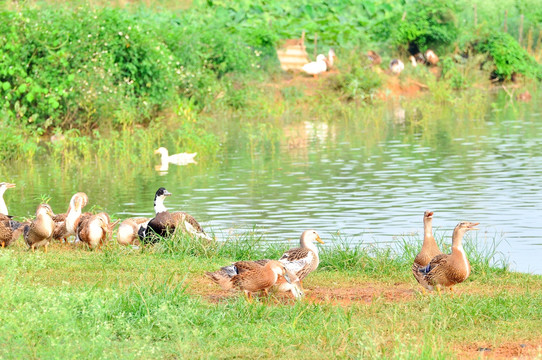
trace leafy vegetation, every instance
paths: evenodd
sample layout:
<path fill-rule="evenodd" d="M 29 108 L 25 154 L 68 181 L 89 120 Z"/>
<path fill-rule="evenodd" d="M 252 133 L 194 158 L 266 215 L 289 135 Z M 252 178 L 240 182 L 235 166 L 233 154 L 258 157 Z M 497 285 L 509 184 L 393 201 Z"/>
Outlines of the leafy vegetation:
<path fill-rule="evenodd" d="M 538 64 L 517 42 L 512 36 L 506 33 L 495 33 L 490 35 L 487 39 L 478 45 L 478 50 L 489 54 L 495 64 L 494 76 L 502 80 L 510 80 L 514 75 L 521 74 L 530 78 L 537 78 L 542 80 L 542 65 Z"/>

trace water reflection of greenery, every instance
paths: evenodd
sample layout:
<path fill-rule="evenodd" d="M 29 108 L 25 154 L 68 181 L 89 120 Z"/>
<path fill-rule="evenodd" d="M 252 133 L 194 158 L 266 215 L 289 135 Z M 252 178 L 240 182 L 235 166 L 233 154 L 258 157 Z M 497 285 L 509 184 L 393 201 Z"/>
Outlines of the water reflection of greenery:
<path fill-rule="evenodd" d="M 433 166 L 445 168 L 445 172 L 433 172 L 430 179 L 437 184 L 454 179 L 470 179 L 479 176 L 477 160 L 494 154 L 513 155 L 514 146 L 519 146 L 531 156 L 540 156 L 540 147 L 524 144 L 529 141 L 536 143 L 541 130 L 539 123 L 530 119 L 537 104 L 509 104 L 505 94 L 492 95 L 479 93 L 467 94 L 453 103 L 433 103 L 426 98 L 411 100 L 391 106 L 383 104 L 365 107 L 351 106 L 330 101 L 312 108 L 302 107 L 307 111 L 298 113 L 299 108 L 283 106 L 284 114 L 274 110 L 258 113 L 251 111 L 226 114 L 220 121 L 207 124 L 207 133 L 214 133 L 220 146 L 207 153 L 204 145 L 198 145 L 195 133 L 185 132 L 179 141 L 180 131 L 167 132 L 157 127 L 110 133 L 96 138 L 94 142 L 87 138 L 75 138 L 73 142 L 58 148 L 53 147 L 50 155 L 40 157 L 31 162 L 21 161 L 4 164 L 0 169 L 1 178 L 18 183 L 18 187 L 5 195 L 11 198 L 11 207 L 17 209 L 14 199 L 21 203 L 35 203 L 27 198 L 36 194 L 50 194 L 55 211 L 65 211 L 67 200 L 57 194 L 72 194 L 77 191 L 87 191 L 96 204 L 108 204 L 114 212 L 133 212 L 149 202 L 148 212 L 153 211 L 149 198 L 158 183 L 176 182 L 181 189 L 213 188 L 219 175 L 228 172 L 232 175 L 231 184 L 248 181 L 247 198 L 258 197 L 259 192 L 288 191 L 284 187 L 291 186 L 299 190 L 311 180 L 320 180 L 330 175 L 340 177 L 344 163 L 352 167 L 351 173 L 357 173 L 368 182 L 378 181 L 378 172 L 389 168 L 400 169 L 404 176 L 425 172 Z M 164 177 L 157 178 L 152 166 L 159 161 L 152 151 L 164 142 L 173 148 L 183 147 L 182 142 L 200 147 L 199 166 L 173 167 Z M 296 126 L 305 138 L 300 147 L 288 148 L 285 135 L 289 129 Z M 262 185 L 279 182 L 284 186 L 273 190 Z M 396 107 L 404 108 L 405 118 L 396 118 Z M 507 150 L 499 146 L 510 140 L 511 149 Z M 32 214 L 34 210 L 25 208 L 20 214 Z M 317 123 L 326 123 L 325 127 L 316 128 Z M 349 180 L 337 180 L 346 184 Z M 133 209 L 131 204 L 140 204 Z"/>

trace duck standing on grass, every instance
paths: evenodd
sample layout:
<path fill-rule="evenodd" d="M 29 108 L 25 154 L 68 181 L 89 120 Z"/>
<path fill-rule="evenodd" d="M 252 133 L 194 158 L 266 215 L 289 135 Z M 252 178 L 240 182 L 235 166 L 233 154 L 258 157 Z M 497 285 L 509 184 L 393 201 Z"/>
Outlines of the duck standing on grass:
<path fill-rule="evenodd" d="M 423 281 L 419 282 L 431 291 L 436 287 L 440 293 L 441 287 L 449 288 L 451 292 L 453 286 L 466 280 L 470 274 L 471 268 L 462 245 L 462 240 L 466 232 L 472 230 L 479 230 L 475 227 L 480 223 L 464 222 L 460 222 L 455 228 L 453 232 L 452 243 L 452 254 L 441 254 L 434 257 L 426 267 L 423 267 L 418 270 L 423 276 Z"/>
<path fill-rule="evenodd" d="M 311 75 L 316 79 L 317 75 L 323 73 L 327 71 L 327 60 L 324 54 L 319 54 L 317 57 L 316 61 L 308 63 L 304 65 L 303 65 L 302 69 L 306 74 Z"/>
<path fill-rule="evenodd" d="M 75 231 L 78 223 L 81 216 L 82 208 L 88 204 L 88 196 L 82 192 L 78 192 L 72 196 L 67 212 L 63 214 L 57 214 L 53 219 L 55 222 L 55 229 L 53 235 L 53 239 L 58 240 L 62 240 L 67 243 L 67 238 L 72 235 L 75 235 Z"/>
<path fill-rule="evenodd" d="M 15 242 L 20 236 L 24 230 L 24 226 L 30 223 L 22 223 L 12 220 L 12 216 L 10 216 L 5 202 L 3 196 L 5 191 L 10 188 L 13 188 L 17 185 L 5 182 L 1 182 L 0 185 L 0 246 L 3 248 L 8 246 Z"/>
<path fill-rule="evenodd" d="M 48 204 L 40 204 L 36 211 L 36 218 L 28 225 L 24 226 L 24 238 L 26 243 L 32 251 L 39 247 L 44 246 L 44 251 L 47 252 L 47 247 L 52 238 L 55 225 L 53 220 L 54 214 L 51 208 Z"/>
<path fill-rule="evenodd" d="M 107 241 L 107 237 L 111 235 L 112 230 L 119 220 L 111 223 L 110 217 L 105 211 L 94 215 L 86 214 L 81 217 L 81 221 L 78 223 L 76 231 L 76 242 L 79 241 L 85 243 L 92 249 L 99 248 Z"/>
<path fill-rule="evenodd" d="M 206 272 L 206 275 L 213 281 L 225 290 L 231 290 L 234 285 L 231 279 L 236 276 L 252 270 L 261 268 L 268 264 L 272 260 L 266 259 L 254 261 L 239 261 L 227 266 L 225 266 L 214 272 Z M 304 295 L 300 288 L 299 278 L 288 270 L 286 268 L 286 273 L 290 279 L 290 282 L 286 281 L 283 276 L 279 276 L 275 284 L 287 283 L 291 285 L 287 290 L 291 292 L 294 298 L 300 298 Z"/>
<path fill-rule="evenodd" d="M 1 248 L 7 247 L 14 243 L 20 236 L 23 232 L 25 224 L 26 226 L 29 223 L 21 223 L 14 220 L 9 216 L 3 215 L 5 214 L 0 214 L 0 244 Z"/>
<path fill-rule="evenodd" d="M 390 68 L 391 72 L 395 75 L 399 75 L 404 69 L 404 63 L 399 59 L 392 59 L 390 63 Z"/>
<path fill-rule="evenodd" d="M 179 227 L 184 231 L 196 237 L 205 239 L 210 241 L 213 239 L 206 234 L 200 224 L 196 221 L 194 217 L 185 212 L 169 212 L 164 205 L 164 201 L 167 196 L 171 196 L 172 194 L 164 188 L 162 187 L 156 191 L 154 201 L 155 217 L 149 221 L 146 226 L 141 226 L 138 232 L 139 240 L 149 243 L 155 243 L 159 241 L 159 237 L 170 237 Z"/>
<path fill-rule="evenodd" d="M 424 226 L 424 237 L 423 244 L 421 250 L 417 255 L 414 261 L 412 268 L 413 274 L 416 279 L 424 288 L 428 288 L 428 285 L 425 281 L 425 277 L 419 270 L 429 264 L 431 260 L 442 253 L 439 248 L 433 235 L 432 230 L 432 226 L 433 212 L 429 210 L 425 211 L 423 220 Z"/>
<path fill-rule="evenodd" d="M 140 243 L 138 233 L 141 227 L 146 227 L 151 218 L 141 217 L 135 217 L 126 219 L 120 224 L 117 233 L 117 240 L 120 245 L 139 245 Z"/>
<path fill-rule="evenodd" d="M 10 188 L 13 188 L 17 185 L 10 183 L 4 182 L 0 182 L 0 214 L 7 216 L 9 216 L 9 213 L 5 202 L 3 197 L 6 190 Z"/>
<path fill-rule="evenodd" d="M 318 250 L 314 242 L 315 241 L 324 244 L 317 232 L 314 230 L 305 230 L 300 237 L 300 247 L 286 251 L 279 260 L 285 267 L 299 278 L 301 288 L 303 291 L 302 281 L 307 275 L 315 270 L 319 264 L 319 259 Z M 279 287 L 281 291 L 288 291 L 289 284 L 284 284 Z"/>
<path fill-rule="evenodd" d="M 232 287 L 242 290 L 250 302 L 252 299 L 252 292 L 264 291 L 265 295 L 268 295 L 268 289 L 272 287 L 277 281 L 279 274 L 290 284 L 292 281 L 284 265 L 277 261 L 272 260 L 268 262 L 263 266 L 257 264 L 250 268 L 231 278 Z"/>

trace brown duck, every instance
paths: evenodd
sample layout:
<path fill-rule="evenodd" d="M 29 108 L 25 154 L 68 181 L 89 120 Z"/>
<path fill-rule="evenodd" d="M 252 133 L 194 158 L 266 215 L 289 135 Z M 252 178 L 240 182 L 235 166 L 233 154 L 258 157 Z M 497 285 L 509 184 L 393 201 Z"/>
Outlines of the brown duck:
<path fill-rule="evenodd" d="M 139 245 L 140 243 L 138 235 L 139 230 L 142 226 L 146 226 L 151 219 L 143 217 L 136 217 L 134 218 L 129 218 L 124 220 L 119 226 L 117 234 L 117 240 L 120 245 Z"/>
<path fill-rule="evenodd" d="M 148 222 L 147 226 L 141 226 L 138 232 L 140 240 L 150 244 L 158 242 L 160 238 L 164 238 L 170 236 L 179 228 L 183 231 L 191 234 L 197 237 L 204 238 L 208 240 L 213 240 L 204 231 L 200 224 L 189 214 L 185 212 L 169 212 L 164 205 L 164 201 L 167 196 L 173 195 L 161 186 L 156 192 L 154 201 L 155 217 Z"/>
<path fill-rule="evenodd" d="M 453 286 L 466 280 L 470 274 L 471 268 L 462 245 L 462 240 L 466 232 L 472 230 L 477 230 L 476 226 L 480 223 L 464 222 L 460 222 L 455 228 L 453 232 L 452 243 L 452 254 L 440 254 L 433 258 L 427 266 L 418 270 L 424 277 L 424 282 L 419 282 L 429 290 L 433 290 L 436 286 L 440 292 L 440 288 L 444 287 L 452 290 Z"/>
<path fill-rule="evenodd" d="M 88 196 L 82 192 L 78 192 L 72 196 L 67 212 L 63 214 L 57 214 L 53 219 L 55 222 L 55 229 L 53 235 L 53 239 L 58 240 L 62 240 L 67 241 L 67 238 L 72 235 L 75 235 L 75 231 L 78 223 L 81 216 L 82 208 L 88 204 Z"/>
<path fill-rule="evenodd" d="M 3 248 L 8 246 L 14 243 L 20 236 L 23 232 L 24 226 L 29 224 L 29 222 L 21 223 L 16 221 L 11 218 L 13 217 L 9 215 L 7 207 L 3 197 L 4 194 L 7 189 L 15 187 L 15 184 L 5 182 L 1 182 L 0 185 L 0 246 Z"/>
<path fill-rule="evenodd" d="M 413 274 L 416 279 L 420 284 L 426 288 L 428 284 L 425 283 L 425 278 L 421 272 L 419 272 L 419 269 L 427 266 L 432 259 L 438 255 L 442 254 L 437 244 L 432 232 L 432 227 L 433 211 L 425 211 L 423 220 L 424 226 L 424 237 L 423 244 L 421 250 L 417 255 L 414 261 L 412 268 Z"/>
<path fill-rule="evenodd" d="M 261 259 L 263 260 L 251 261 L 240 261 L 224 267 L 214 272 L 206 272 L 206 275 L 225 290 L 231 290 L 233 286 L 232 278 L 242 273 L 262 268 L 272 260 L 266 259 Z M 290 283 L 286 281 L 283 276 L 279 276 L 275 285 L 285 283 L 290 285 L 286 291 L 290 291 L 295 298 L 299 298 L 303 296 L 303 293 L 300 288 L 299 278 L 294 274 L 287 270 L 286 271 L 290 279 Z"/>
<path fill-rule="evenodd" d="M 45 252 L 47 252 L 47 247 L 52 238 L 55 224 L 53 220 L 54 214 L 51 208 L 48 204 L 40 204 L 36 211 L 36 217 L 30 224 L 24 227 L 24 238 L 26 243 L 32 251 L 39 247 L 44 246 Z"/>
<path fill-rule="evenodd" d="M 99 248 L 106 242 L 107 238 L 111 235 L 113 227 L 118 223 L 118 220 L 113 223 L 110 222 L 110 218 L 108 214 L 103 212 L 93 215 L 85 213 L 81 217 L 80 221 L 77 226 L 76 233 L 76 242 L 79 241 L 86 244 L 93 249 L 97 247 Z"/>
<path fill-rule="evenodd" d="M 277 261 L 272 260 L 272 261 L 267 262 L 264 267 L 256 263 L 240 273 L 241 274 L 236 275 L 231 278 L 232 287 L 236 288 L 243 291 L 249 300 L 252 300 L 252 292 L 263 291 L 268 296 L 268 289 L 275 285 L 279 276 L 282 275 L 287 282 L 291 284 L 291 280 L 284 265 Z"/>

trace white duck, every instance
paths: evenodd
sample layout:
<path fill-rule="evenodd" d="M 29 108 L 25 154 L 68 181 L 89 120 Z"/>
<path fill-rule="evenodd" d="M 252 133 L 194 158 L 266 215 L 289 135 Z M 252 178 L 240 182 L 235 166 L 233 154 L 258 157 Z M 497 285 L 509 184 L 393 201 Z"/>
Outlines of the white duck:
<path fill-rule="evenodd" d="M 169 155 L 168 151 L 165 147 L 161 147 L 153 152 L 161 155 L 161 169 L 167 170 L 169 164 L 182 165 L 186 165 L 192 163 L 196 164 L 197 163 L 194 159 L 197 153 L 182 153 L 171 155 Z"/>
<path fill-rule="evenodd" d="M 16 184 L 13 184 L 5 182 L 1 182 L 0 185 L 0 214 L 7 215 L 5 216 L 9 215 L 7 207 L 3 197 L 5 191 L 10 188 L 14 188 Z"/>
<path fill-rule="evenodd" d="M 321 54 L 319 54 L 315 62 L 311 62 L 306 64 L 302 67 L 302 70 L 306 73 L 315 77 L 319 74 L 325 72 L 327 69 L 326 59 L 325 55 Z"/>
<path fill-rule="evenodd" d="M 393 74 L 398 75 L 404 70 L 404 64 L 401 60 L 397 59 L 393 59 L 390 63 L 390 69 Z"/>

